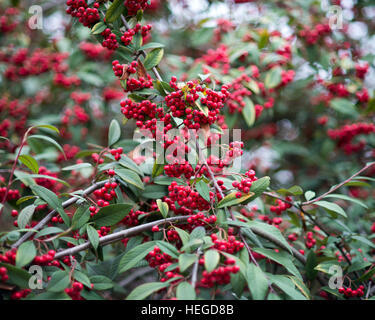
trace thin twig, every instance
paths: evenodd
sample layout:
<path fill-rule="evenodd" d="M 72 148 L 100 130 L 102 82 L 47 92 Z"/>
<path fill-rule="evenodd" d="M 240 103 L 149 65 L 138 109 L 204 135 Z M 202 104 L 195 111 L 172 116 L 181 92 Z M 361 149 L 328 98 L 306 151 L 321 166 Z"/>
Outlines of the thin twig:
<path fill-rule="evenodd" d="M 373 162 L 368 164 L 356 173 L 344 181 L 335 186 L 328 191 L 317 198 L 311 200 L 306 202 L 303 202 L 301 205 L 303 206 L 311 204 L 320 200 L 326 196 L 330 194 L 338 189 L 342 186 L 349 182 L 354 178 L 375 164 L 375 162 Z"/>
<path fill-rule="evenodd" d="M 153 226 L 159 225 L 170 222 L 185 222 L 191 216 L 176 216 L 178 217 L 173 217 L 165 219 L 155 221 L 137 226 L 135 227 L 110 234 L 99 239 L 99 245 L 104 246 L 123 239 L 129 237 L 133 236 L 148 230 L 152 229 Z M 64 250 L 60 251 L 55 255 L 55 259 L 59 259 L 66 256 L 75 254 L 81 251 L 88 249 L 92 245 L 89 241 L 80 245 Z"/>
<path fill-rule="evenodd" d="M 58 212 L 54 209 L 45 216 L 33 229 L 35 230 L 39 230 L 43 228 L 55 215 Z M 83 191 L 82 196 L 86 196 L 90 194 L 96 190 L 97 189 L 101 188 L 109 180 L 106 180 L 95 183 Z M 15 243 L 12 246 L 12 248 L 17 248 L 34 234 L 34 232 L 27 232 Z M 72 205 L 78 201 L 80 199 L 77 197 L 73 197 L 69 199 L 62 203 L 62 206 L 64 209 Z"/>

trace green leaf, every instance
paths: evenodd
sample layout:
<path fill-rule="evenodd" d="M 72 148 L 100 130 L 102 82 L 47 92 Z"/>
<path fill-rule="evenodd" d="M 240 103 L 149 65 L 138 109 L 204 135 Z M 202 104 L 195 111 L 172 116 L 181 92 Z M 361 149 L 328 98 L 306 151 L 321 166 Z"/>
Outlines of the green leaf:
<path fill-rule="evenodd" d="M 142 190 L 144 190 L 144 186 L 143 183 L 138 174 L 131 170 L 127 169 L 115 169 L 115 173 L 123 180 L 128 183 L 133 185 L 138 188 Z"/>
<path fill-rule="evenodd" d="M 255 121 L 256 115 L 254 105 L 251 99 L 246 97 L 245 96 L 244 103 L 245 101 L 245 105 L 242 110 L 242 114 L 244 118 L 246 123 L 247 123 L 248 127 L 252 127 Z"/>
<path fill-rule="evenodd" d="M 53 145 L 60 151 L 65 155 L 65 154 L 62 147 L 53 139 L 47 136 L 39 135 L 32 135 L 27 138 L 29 140 L 37 139 L 38 140 L 42 140 L 48 142 Z"/>
<path fill-rule="evenodd" d="M 185 245 L 189 242 L 190 236 L 187 232 L 177 227 L 174 227 L 175 231 L 177 231 L 178 234 L 181 240 L 183 245 Z"/>
<path fill-rule="evenodd" d="M 279 67 L 274 67 L 269 71 L 267 72 L 264 83 L 266 88 L 269 89 L 277 87 L 281 82 L 281 73 L 282 69 Z"/>
<path fill-rule="evenodd" d="M 89 240 L 95 250 L 98 248 L 99 244 L 99 236 L 97 230 L 90 225 L 87 225 L 87 229 L 86 227 L 88 238 Z"/>
<path fill-rule="evenodd" d="M 142 300 L 144 299 L 156 291 L 165 288 L 169 286 L 169 283 L 154 282 L 150 282 L 139 286 L 132 291 L 126 299 L 127 300 Z"/>
<path fill-rule="evenodd" d="M 106 22 L 111 23 L 112 23 L 118 19 L 121 15 L 124 9 L 124 1 L 122 0 L 114 0 L 113 2 L 106 12 L 105 19 Z"/>
<path fill-rule="evenodd" d="M 346 218 L 347 218 L 347 216 L 344 210 L 338 205 L 337 204 L 326 201 L 315 201 L 314 204 L 324 208 L 325 209 L 329 211 L 332 211 Z"/>
<path fill-rule="evenodd" d="M 164 241 L 158 241 L 157 240 L 156 245 L 160 247 L 161 251 L 169 255 L 173 258 L 178 258 L 179 254 L 180 254 L 176 247 L 168 242 Z"/>
<path fill-rule="evenodd" d="M 60 233 L 64 232 L 64 230 L 60 228 L 54 227 L 48 227 L 44 229 L 43 229 L 36 234 L 35 238 L 39 238 L 43 236 L 49 235 L 51 234 Z"/>
<path fill-rule="evenodd" d="M 146 44 L 141 47 L 140 50 L 152 49 L 157 48 L 163 48 L 164 46 L 163 44 L 154 42 L 150 42 Z"/>
<path fill-rule="evenodd" d="M 102 33 L 107 27 L 107 26 L 104 22 L 100 21 L 101 22 L 96 23 L 91 30 L 91 33 L 95 35 L 98 34 Z"/>
<path fill-rule="evenodd" d="M 253 250 L 256 252 L 261 254 L 285 267 L 289 272 L 299 278 L 302 278 L 301 275 L 295 265 L 293 264 L 291 256 L 288 253 L 284 252 L 275 252 L 275 251 L 271 249 L 261 248 L 254 248 Z"/>
<path fill-rule="evenodd" d="M 132 204 L 128 203 L 123 203 L 121 204 L 114 204 L 104 207 L 101 208 L 97 214 L 93 216 L 92 220 L 98 228 L 99 227 L 106 226 L 110 226 L 114 225 L 122 220 L 131 210 L 133 206 Z"/>
<path fill-rule="evenodd" d="M 367 209 L 368 209 L 368 206 L 364 203 L 361 200 L 344 195 L 340 194 L 330 194 L 324 197 L 325 198 L 337 198 L 345 200 L 350 201 L 359 205 Z"/>
<path fill-rule="evenodd" d="M 270 184 L 270 178 L 269 176 L 265 176 L 259 179 L 258 179 L 252 183 L 250 190 L 252 192 L 256 195 L 260 195 L 264 192 L 266 191 Z"/>
<path fill-rule="evenodd" d="M 61 202 L 55 193 L 44 187 L 37 185 L 36 185 L 29 186 L 36 195 L 37 195 L 46 202 L 51 208 L 56 210 L 60 215 L 67 226 L 70 226 L 70 221 L 62 206 Z"/>
<path fill-rule="evenodd" d="M 25 228 L 28 223 L 32 217 L 35 211 L 36 207 L 35 205 L 30 205 L 21 210 L 17 219 L 18 225 L 19 228 L 21 229 Z"/>
<path fill-rule="evenodd" d="M 283 243 L 286 248 L 288 248 L 290 253 L 292 253 L 291 248 L 289 244 L 286 240 L 281 233 L 279 229 L 272 225 L 270 225 L 266 223 L 258 221 L 249 221 L 247 223 L 252 231 L 259 231 L 256 233 L 262 233 L 267 234 L 275 238 L 282 243 Z"/>
<path fill-rule="evenodd" d="M 188 269 L 191 265 L 197 261 L 198 257 L 196 254 L 194 254 L 184 253 L 180 255 L 178 259 L 180 271 L 183 272 Z"/>
<path fill-rule="evenodd" d="M 176 292 L 176 296 L 178 300 L 195 300 L 196 298 L 196 294 L 194 289 L 191 284 L 185 281 L 186 282 L 181 282 L 177 287 Z"/>
<path fill-rule="evenodd" d="M 70 282 L 69 275 L 66 271 L 56 271 L 58 272 L 53 273 L 47 287 L 47 290 L 51 292 L 58 292 L 62 291 L 69 286 Z"/>
<path fill-rule="evenodd" d="M 208 185 L 202 180 L 201 180 L 197 182 L 195 186 L 198 192 L 202 197 L 204 199 L 208 202 L 210 202 L 210 196 L 209 192 L 210 192 Z"/>
<path fill-rule="evenodd" d="M 156 48 L 156 49 L 151 50 L 147 55 L 144 61 L 144 66 L 146 70 L 150 70 L 151 69 L 159 64 L 162 58 L 164 53 L 164 49 L 160 48 Z"/>
<path fill-rule="evenodd" d="M 161 201 L 163 200 L 157 199 L 157 205 L 163 217 L 166 218 L 168 215 L 169 208 L 167 203 L 163 202 Z"/>
<path fill-rule="evenodd" d="M 96 290 L 106 290 L 111 288 L 114 286 L 112 280 L 102 275 L 93 275 L 95 276 L 91 276 L 90 279 L 91 283 L 94 285 L 93 289 Z"/>
<path fill-rule="evenodd" d="M 248 284 L 249 289 L 254 300 L 263 300 L 265 297 L 267 293 L 268 289 L 268 280 L 266 276 L 263 271 L 259 267 L 252 263 L 251 263 L 247 265 L 246 274 L 246 280 Z"/>
<path fill-rule="evenodd" d="M 254 193 L 250 192 L 249 194 L 245 194 L 243 195 L 239 198 L 236 197 L 236 193 L 238 192 L 232 192 L 223 198 L 218 204 L 218 208 L 222 208 L 226 207 L 233 206 L 237 205 L 245 201 L 254 195 Z"/>
<path fill-rule="evenodd" d="M 7 283 L 16 285 L 21 288 L 28 289 L 29 287 L 29 280 L 31 276 L 32 275 L 25 270 L 15 266 L 9 264 L 1 263 L 0 262 L 0 267 L 4 267 L 7 269 L 7 273 L 9 277 L 9 279 Z"/>
<path fill-rule="evenodd" d="M 76 270 L 74 272 L 74 278 L 75 280 L 80 282 L 86 286 L 91 289 L 91 282 L 87 275 L 80 271 Z"/>
<path fill-rule="evenodd" d="M 314 280 L 316 276 L 318 271 L 314 269 L 317 265 L 317 258 L 316 253 L 312 250 L 310 250 L 307 256 L 306 265 L 305 264 L 306 275 L 309 281 L 310 280 Z"/>
<path fill-rule="evenodd" d="M 375 244 L 369 240 L 362 236 L 356 235 L 352 235 L 352 239 L 354 239 L 361 242 L 366 245 L 371 246 L 369 247 L 375 248 Z"/>
<path fill-rule="evenodd" d="M 76 211 L 72 219 L 72 230 L 76 230 L 80 228 L 84 225 L 90 220 L 90 216 L 89 207 L 87 206 L 80 206 Z"/>
<path fill-rule="evenodd" d="M 277 286 L 289 296 L 293 299 L 296 300 L 306 300 L 305 296 L 295 289 L 295 283 L 289 278 L 285 276 L 275 275 L 269 275 L 273 283 Z"/>
<path fill-rule="evenodd" d="M 143 172 L 142 172 L 137 164 L 131 159 L 128 156 L 124 155 L 123 155 L 118 163 L 122 166 L 132 170 L 139 174 L 141 176 L 143 176 Z"/>
<path fill-rule="evenodd" d="M 335 266 L 340 267 L 337 261 L 324 261 L 313 268 L 316 270 L 330 275 L 335 275 L 336 271 L 336 269 L 331 269 L 332 266 Z"/>
<path fill-rule="evenodd" d="M 116 143 L 120 139 L 121 135 L 121 128 L 117 120 L 113 119 L 110 124 L 108 134 L 108 146 L 111 146 Z"/>
<path fill-rule="evenodd" d="M 336 111 L 346 116 L 353 116 L 353 117 L 357 116 L 358 113 L 355 107 L 354 103 L 346 99 L 340 98 L 335 98 L 330 101 L 330 106 Z"/>
<path fill-rule="evenodd" d="M 314 198 L 316 194 L 315 193 L 315 192 L 308 190 L 310 191 L 306 191 L 305 193 L 305 197 L 307 201 L 309 201 Z"/>
<path fill-rule="evenodd" d="M 144 190 L 141 194 L 142 197 L 148 199 L 159 199 L 167 195 L 167 189 L 165 186 L 161 185 L 146 185 L 145 189 Z"/>
<path fill-rule="evenodd" d="M 196 239 L 203 239 L 206 234 L 206 231 L 204 227 L 200 226 L 199 227 L 195 227 L 191 233 L 190 234 L 190 238 L 191 240 Z"/>
<path fill-rule="evenodd" d="M 137 246 L 125 254 L 121 259 L 118 266 L 119 273 L 125 272 L 126 271 L 132 268 L 138 264 L 151 250 L 155 246 L 156 242 L 154 241 L 150 241 Z"/>
<path fill-rule="evenodd" d="M 284 195 L 295 196 L 302 195 L 303 193 L 303 189 L 299 186 L 294 186 L 288 189 L 281 189 L 277 190 L 277 193 Z"/>
<path fill-rule="evenodd" d="M 207 251 L 206 251 L 204 255 L 204 261 L 205 269 L 209 272 L 210 272 L 215 269 L 218 264 L 220 259 L 220 255 L 217 250 L 212 249 Z"/>
<path fill-rule="evenodd" d="M 25 266 L 31 262 L 35 258 L 36 254 L 36 249 L 34 245 L 33 241 L 29 241 L 22 243 L 17 250 L 16 257 L 16 265 L 17 267 L 21 267 Z"/>
<path fill-rule="evenodd" d="M 46 128 L 58 133 L 58 134 L 60 133 L 58 128 L 54 127 L 56 126 L 45 124 L 41 124 L 43 125 L 34 125 L 33 128 Z"/>
<path fill-rule="evenodd" d="M 310 299 L 310 294 L 308 289 L 302 280 L 293 276 L 288 276 L 288 278 L 290 278 L 296 286 L 307 299 Z"/>
<path fill-rule="evenodd" d="M 35 173 L 37 174 L 39 170 L 39 166 L 37 162 L 34 158 L 29 155 L 20 155 L 19 157 L 19 161 L 22 163 Z"/>

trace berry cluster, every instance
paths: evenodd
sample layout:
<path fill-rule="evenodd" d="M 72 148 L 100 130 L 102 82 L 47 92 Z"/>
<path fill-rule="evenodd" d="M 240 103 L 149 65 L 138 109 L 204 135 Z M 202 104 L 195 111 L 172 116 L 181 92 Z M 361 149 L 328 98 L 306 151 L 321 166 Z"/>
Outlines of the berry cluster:
<path fill-rule="evenodd" d="M 165 272 L 165 275 L 165 276 L 160 279 L 161 282 L 164 282 L 170 279 L 178 277 L 182 277 L 181 276 L 179 273 L 180 271 L 178 267 L 172 270 L 170 270 L 166 272 L 165 271 L 166 269 L 172 265 L 172 263 L 170 262 L 166 263 L 164 263 L 159 266 L 159 271 L 161 272 Z"/>
<path fill-rule="evenodd" d="M 87 27 L 90 27 L 95 23 L 100 20 L 99 12 L 98 9 L 100 5 L 98 2 L 94 2 L 93 8 L 90 8 L 85 0 L 67 0 L 66 4 L 67 4 L 68 8 L 65 12 L 73 17 L 79 18 L 78 19 L 78 21 Z"/>
<path fill-rule="evenodd" d="M 92 160 L 96 163 L 98 164 L 102 164 L 104 161 L 104 159 L 97 153 L 93 153 L 91 156 Z"/>
<path fill-rule="evenodd" d="M 111 149 L 110 151 L 111 155 L 113 155 L 114 156 L 116 161 L 119 161 L 121 158 L 121 156 L 123 152 L 123 148 L 121 147 L 120 147 L 116 149 Z"/>
<path fill-rule="evenodd" d="M 257 180 L 257 177 L 254 175 L 256 174 L 254 170 L 250 170 L 245 173 L 245 175 L 249 178 L 242 179 L 241 182 L 235 181 L 232 184 L 233 187 L 241 191 L 236 193 L 236 198 L 240 198 L 242 196 L 242 192 L 247 193 L 249 193 L 253 182 Z"/>
<path fill-rule="evenodd" d="M 19 190 L 15 189 L 9 189 L 6 197 L 6 201 L 14 201 L 19 199 L 20 197 L 20 195 Z M 0 187 L 0 199 L 4 199 L 5 195 L 7 191 L 7 189 L 6 187 L 2 187 L 1 189 Z"/>
<path fill-rule="evenodd" d="M 198 284 L 201 287 L 207 288 L 211 288 L 215 285 L 224 285 L 229 283 L 230 281 L 230 275 L 231 273 L 235 274 L 240 270 L 239 266 L 235 265 L 231 266 L 227 266 L 223 267 L 223 266 L 217 268 L 210 272 L 205 271 L 204 270 L 202 274 L 202 278 Z"/>
<path fill-rule="evenodd" d="M 240 241 L 236 240 L 237 239 L 233 236 L 228 236 L 228 241 L 224 240 L 219 240 L 216 234 L 212 234 L 211 236 L 212 242 L 213 240 L 214 245 L 213 247 L 220 251 L 226 252 L 232 254 L 233 254 L 239 251 L 244 247 L 244 243 Z"/>
<path fill-rule="evenodd" d="M 86 112 L 84 108 L 78 105 L 74 105 L 72 109 L 69 108 L 65 110 L 61 120 L 62 124 L 67 125 L 71 124 L 72 125 L 76 125 L 80 123 L 83 124 L 87 123 L 90 119 L 90 117 Z"/>
<path fill-rule="evenodd" d="M 88 42 L 84 41 L 80 43 L 79 48 L 89 59 L 94 59 L 103 60 L 101 59 L 108 60 L 112 56 L 113 52 L 109 50 L 108 50 L 101 45 L 99 44 L 95 44 Z"/>
<path fill-rule="evenodd" d="M 288 240 L 292 242 L 294 242 L 298 240 L 298 235 L 295 233 L 290 234 L 288 236 Z"/>
<path fill-rule="evenodd" d="M 125 92 L 132 92 L 138 90 L 140 90 L 146 88 L 152 88 L 153 86 L 152 79 L 150 75 L 148 74 L 144 77 L 139 77 L 138 79 L 132 78 L 127 80 Z"/>
<path fill-rule="evenodd" d="M 61 265 L 57 262 L 59 261 L 53 261 L 56 253 L 54 250 L 49 250 L 48 253 L 40 256 L 36 256 L 33 261 L 33 263 L 42 266 L 57 266 Z"/>
<path fill-rule="evenodd" d="M 15 81 L 28 76 L 40 75 L 49 71 L 53 71 L 58 73 L 62 73 L 66 71 L 67 65 L 63 63 L 69 56 L 65 53 L 52 53 L 44 49 L 37 49 L 32 52 L 25 48 L 21 48 L 14 52 L 10 50 L 3 55 L 0 54 L 0 61 L 7 62 L 7 68 L 4 73 L 4 76 L 10 80 Z"/>
<path fill-rule="evenodd" d="M 319 39 L 331 33 L 331 29 L 329 25 L 330 24 L 318 24 L 311 28 L 305 25 L 304 29 L 299 32 L 299 36 L 305 39 L 307 43 L 307 44 L 312 45 L 316 43 Z"/>
<path fill-rule="evenodd" d="M 364 79 L 369 69 L 369 65 L 368 63 L 364 63 L 362 64 L 358 64 L 355 66 L 356 76 L 357 77 L 361 79 Z"/>
<path fill-rule="evenodd" d="M 61 86 L 67 89 L 69 89 L 73 86 L 79 86 L 81 83 L 80 78 L 74 75 L 70 76 L 66 76 L 65 74 L 61 73 L 56 73 L 53 79 L 53 83 L 57 86 Z"/>
<path fill-rule="evenodd" d="M 168 164 L 164 166 L 164 171 L 167 176 L 172 177 L 180 177 L 184 175 L 186 179 L 190 179 L 194 174 L 194 170 L 191 165 L 187 162 L 183 163 L 184 164 L 178 163 L 172 164 Z"/>
<path fill-rule="evenodd" d="M 123 224 L 129 227 L 135 226 L 139 224 L 138 216 L 143 215 L 147 213 L 139 210 L 135 211 L 132 209 L 129 213 L 121 222 Z"/>
<path fill-rule="evenodd" d="M 65 289 L 65 293 L 67 293 L 72 299 L 73 300 L 84 300 L 83 296 L 82 298 L 81 295 L 81 291 L 82 291 L 84 287 L 83 284 L 77 281 L 74 281 L 71 288 L 67 288 Z"/>
<path fill-rule="evenodd" d="M 357 152 L 361 150 L 365 147 L 365 142 L 361 141 L 356 144 L 353 144 L 352 141 L 356 136 L 361 135 L 368 135 L 375 132 L 375 124 L 370 123 L 358 122 L 360 123 L 348 124 L 336 129 L 329 129 L 327 133 L 330 138 L 337 141 L 338 147 L 343 149 L 345 153 L 350 154 L 354 152 Z"/>
<path fill-rule="evenodd" d="M 279 226 L 283 221 L 284 220 L 280 217 L 276 217 L 270 218 L 269 216 L 263 215 L 259 215 L 258 218 L 259 219 L 265 222 L 278 228 L 279 228 Z"/>
<path fill-rule="evenodd" d="M 12 292 L 11 299 L 13 300 L 17 300 L 27 297 L 28 294 L 31 293 L 32 290 L 30 289 L 22 289 L 24 290 L 17 291 L 13 293 Z"/>
<path fill-rule="evenodd" d="M 7 269 L 4 267 L 0 267 L 0 275 L 2 282 L 4 282 L 8 281 L 9 277 L 7 273 Z"/>
<path fill-rule="evenodd" d="M 134 74 L 138 71 L 136 69 L 138 65 L 138 62 L 136 61 L 132 61 L 130 65 L 121 65 L 118 60 L 114 60 L 112 63 L 113 69 L 115 76 L 119 77 L 120 78 L 125 74 Z"/>
<path fill-rule="evenodd" d="M 364 294 L 364 286 L 362 285 L 360 285 L 357 290 L 354 290 L 349 287 L 348 288 L 342 287 L 338 289 L 339 293 L 344 295 L 346 298 L 357 297 L 362 297 Z"/>
<path fill-rule="evenodd" d="M 274 205 L 270 206 L 270 211 L 275 213 L 277 215 L 281 215 L 282 212 L 292 207 L 293 206 L 289 203 L 283 201 L 279 199 L 276 200 L 277 204 L 278 205 Z M 288 195 L 285 199 L 286 201 L 291 202 L 292 202 L 292 198 L 289 196 Z"/>
<path fill-rule="evenodd" d="M 99 207 L 105 207 L 109 205 L 109 201 L 113 200 L 112 199 L 117 197 L 115 190 L 114 189 L 119 185 L 115 182 L 106 182 L 104 186 L 101 188 L 94 191 L 94 195 L 99 199 L 96 202 Z M 90 210 L 94 215 L 98 212 L 96 210 L 95 212 Z"/>
<path fill-rule="evenodd" d="M 310 249 L 316 244 L 316 240 L 313 237 L 313 232 L 310 231 L 306 233 L 305 242 L 306 247 Z"/>
<path fill-rule="evenodd" d="M 157 246 L 155 246 L 154 249 L 147 254 L 146 259 L 151 267 L 153 268 L 157 266 L 159 266 L 166 263 L 172 262 L 172 257 L 165 253 L 161 253 L 161 249 Z"/>
<path fill-rule="evenodd" d="M 189 228 L 189 229 L 193 230 L 195 227 L 200 226 L 204 226 L 208 224 L 213 224 L 216 222 L 217 218 L 215 215 L 211 215 L 207 217 L 205 217 L 203 212 L 199 212 L 198 214 L 190 216 L 187 220 Z"/>
<path fill-rule="evenodd" d="M 148 5 L 148 1 L 146 0 L 126 0 L 124 3 L 124 4 L 128 11 L 128 15 L 133 15 L 137 14 L 138 10 L 144 10 L 146 9 Z"/>
<path fill-rule="evenodd" d="M 179 185 L 174 180 L 168 188 L 169 193 L 167 197 L 166 196 L 165 201 L 169 206 L 170 210 L 174 211 L 176 213 L 186 214 L 190 215 L 194 210 L 205 211 L 210 209 L 210 203 L 200 196 L 200 194 L 192 189 L 190 186 L 185 186 Z M 210 199 L 213 199 L 214 193 L 210 191 Z M 175 203 L 175 202 L 177 202 L 178 208 Z"/>
<path fill-rule="evenodd" d="M 6 263 L 14 265 L 16 260 L 16 256 L 17 250 L 18 249 L 14 248 L 9 251 L 5 252 L 5 254 L 3 255 L 0 254 L 0 262 Z"/>
<path fill-rule="evenodd" d="M 141 129 L 149 129 L 153 132 L 156 132 L 156 121 L 157 123 L 156 117 L 161 120 L 171 118 L 167 117 L 163 118 L 164 114 L 163 108 L 158 106 L 154 103 L 148 100 L 145 100 L 139 103 L 134 102 L 128 98 L 120 103 L 121 107 L 121 111 L 124 116 L 129 119 L 135 119 L 137 127 Z"/>
<path fill-rule="evenodd" d="M 165 99 L 166 104 L 174 117 L 184 118 L 183 122 L 188 129 L 198 129 L 205 124 L 212 124 L 217 120 L 217 116 L 224 104 L 229 94 L 226 86 L 223 86 L 220 92 L 215 91 L 201 86 L 200 84 L 189 81 L 180 89 L 177 85 L 177 77 L 172 77 L 169 84 L 175 91 L 167 95 Z"/>
<path fill-rule="evenodd" d="M 143 38 L 147 37 L 149 33 L 152 28 L 151 25 L 149 25 L 141 26 L 140 24 L 136 24 L 134 28 L 128 30 L 121 36 L 121 40 L 124 44 L 126 46 L 130 44 L 132 42 L 134 35 L 140 32 Z"/>
<path fill-rule="evenodd" d="M 116 36 L 114 33 L 112 33 L 110 28 L 106 28 L 101 34 L 104 38 L 103 43 L 102 41 L 102 46 L 110 50 L 116 50 L 119 46 Z"/>
<path fill-rule="evenodd" d="M 3 34 L 11 32 L 17 27 L 18 23 L 15 19 L 19 14 L 19 10 L 15 7 L 10 7 L 5 9 L 4 13 L 0 17 L 0 30 L 2 34 Z"/>

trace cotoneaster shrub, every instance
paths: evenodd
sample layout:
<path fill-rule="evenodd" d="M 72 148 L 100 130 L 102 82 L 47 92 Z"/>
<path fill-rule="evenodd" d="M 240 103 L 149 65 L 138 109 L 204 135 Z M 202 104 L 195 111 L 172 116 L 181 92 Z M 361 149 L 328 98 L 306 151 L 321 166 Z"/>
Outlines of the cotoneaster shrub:
<path fill-rule="evenodd" d="M 184 0 L 179 4 L 186 14 L 182 23 L 175 7 L 166 1 L 101 1 L 69 0 L 59 7 L 46 9 L 45 16 L 61 11 L 65 13 L 61 37 L 50 39 L 48 33 L 29 29 L 21 2 L 11 1 L 0 5 L 0 51 L 1 89 L 0 105 L 1 183 L 0 294 L 3 299 L 270 299 L 369 299 L 373 298 L 374 216 L 374 94 L 369 75 L 373 70 L 374 53 L 364 44 L 374 33 L 371 13 L 375 8 L 364 0 L 346 8 L 354 17 L 337 30 L 331 27 L 326 8 L 318 1 L 287 3 L 280 1 L 234 1 L 232 8 L 235 16 L 197 21 Z M 367 27 L 367 33 L 358 40 L 349 30 L 356 21 Z M 248 22 L 240 23 L 236 16 L 242 10 L 249 10 Z M 208 1 L 201 12 L 215 9 L 215 1 Z M 39 277 L 27 272 L 36 266 Z M 338 270 L 342 270 L 343 282 L 337 280 Z M 223 139 L 229 130 L 230 140 Z M 330 4 L 340 6 L 340 0 Z"/>

